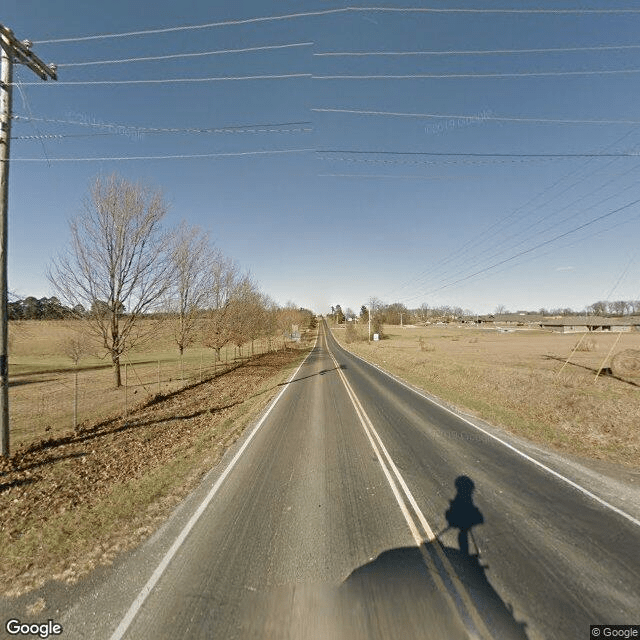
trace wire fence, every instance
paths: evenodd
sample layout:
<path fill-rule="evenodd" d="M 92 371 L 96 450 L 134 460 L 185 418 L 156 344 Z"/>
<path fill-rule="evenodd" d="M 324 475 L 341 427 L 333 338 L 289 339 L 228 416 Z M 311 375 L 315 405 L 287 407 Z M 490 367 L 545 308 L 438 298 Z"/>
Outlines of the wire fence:
<path fill-rule="evenodd" d="M 121 387 L 115 388 L 113 368 L 107 363 L 95 366 L 15 376 L 11 379 L 9 403 L 12 448 L 44 439 L 58 437 L 78 428 L 127 415 L 156 396 L 170 394 L 195 384 L 205 382 L 232 370 L 252 358 L 284 347 L 283 338 L 264 338 L 245 345 L 239 348 L 229 344 L 218 353 L 211 349 L 190 349 L 182 356 L 154 358 L 152 353 L 146 359 L 142 353 L 135 358 L 126 354 L 121 358 Z"/>

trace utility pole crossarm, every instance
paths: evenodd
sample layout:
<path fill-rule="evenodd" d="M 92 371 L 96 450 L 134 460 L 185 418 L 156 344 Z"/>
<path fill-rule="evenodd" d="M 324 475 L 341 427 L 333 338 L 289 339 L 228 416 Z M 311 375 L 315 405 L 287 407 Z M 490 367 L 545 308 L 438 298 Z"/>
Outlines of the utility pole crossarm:
<path fill-rule="evenodd" d="M 14 62 L 25 65 L 43 80 L 57 80 L 56 65 L 47 65 L 30 50 L 31 42 L 27 40 L 23 41 L 17 40 L 11 30 L 0 23 L 0 37 L 0 44 L 9 56 L 13 58 Z"/>

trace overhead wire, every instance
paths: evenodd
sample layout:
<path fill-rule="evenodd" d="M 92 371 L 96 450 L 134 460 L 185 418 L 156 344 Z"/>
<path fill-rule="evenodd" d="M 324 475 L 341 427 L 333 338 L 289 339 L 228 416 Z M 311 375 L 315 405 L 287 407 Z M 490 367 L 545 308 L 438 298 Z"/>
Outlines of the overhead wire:
<path fill-rule="evenodd" d="M 480 72 L 462 73 L 382 74 L 342 74 L 312 75 L 312 79 L 317 80 L 390 80 L 413 79 L 440 79 L 503 78 L 526 77 L 554 77 L 577 76 L 612 75 L 635 74 L 640 72 L 640 67 L 631 69 L 591 70 L 532 71 L 520 72 L 492 72 L 486 73 Z"/>
<path fill-rule="evenodd" d="M 640 49 L 640 44 L 629 44 L 625 45 L 607 45 L 539 48 L 515 49 L 471 50 L 442 50 L 420 51 L 351 51 L 329 52 L 318 52 L 311 54 L 315 57 L 362 57 L 385 56 L 440 56 L 463 55 L 493 55 L 516 54 L 543 53 L 579 52 L 594 51 L 629 50 Z"/>
<path fill-rule="evenodd" d="M 22 84 L 19 78 L 19 73 L 16 73 L 17 85 L 18 90 L 20 94 L 24 108 L 31 117 L 33 117 L 33 113 L 31 109 L 30 105 L 25 92 L 22 87 Z M 46 147 L 44 143 L 44 139 L 40 137 L 40 142 L 42 149 L 44 157 L 48 158 Z M 32 126 L 38 137 L 42 135 L 36 124 L 32 120 Z"/>
<path fill-rule="evenodd" d="M 618 196 L 624 192 L 636 186 L 640 181 L 636 181 L 617 192 L 604 198 L 590 206 L 577 212 L 565 217 L 561 220 L 542 230 L 534 233 L 530 236 L 508 247 L 508 251 L 512 251 L 534 238 L 548 232 L 572 219 L 577 217 L 590 210 Z M 504 249 L 492 254 L 487 258 L 483 258 L 469 264 L 465 264 L 465 268 L 455 273 L 449 277 L 456 277 L 464 272 L 481 264 L 487 260 L 491 261 L 496 259 L 506 251 Z M 557 212 L 556 210 L 547 216 L 545 216 L 529 226 L 526 230 L 522 230 L 506 239 L 502 244 L 510 239 L 516 238 Z M 591 193 L 578 199 L 579 200 L 591 195 L 603 187 L 599 187 Z M 574 205 L 572 202 L 569 206 L 563 207 L 560 211 Z"/>
<path fill-rule="evenodd" d="M 321 149 L 317 149 L 315 153 L 322 154 L 333 154 L 376 155 L 444 157 L 476 157 L 483 158 L 487 157 L 492 158 L 496 157 L 517 158 L 523 157 L 527 158 L 531 157 L 554 158 L 583 158 L 616 157 L 640 157 L 640 151 L 624 152 L 595 152 L 573 153 L 511 153 L 497 152 L 493 153 L 477 152 L 427 152 L 376 150 Z"/>
<path fill-rule="evenodd" d="M 140 127 L 133 125 L 113 124 L 70 121 L 54 119 L 33 119 L 53 123 L 62 123 L 80 126 L 96 127 L 109 130 L 107 132 L 80 134 L 70 134 L 66 133 L 56 134 L 44 134 L 34 135 L 11 136 L 15 140 L 54 139 L 81 138 L 85 137 L 122 135 L 140 135 L 203 134 L 214 135 L 275 133 L 282 134 L 302 133 L 314 131 L 309 122 L 288 123 L 207 128 L 162 128 Z M 33 120 L 30 118 L 18 117 L 19 120 Z"/>
<path fill-rule="evenodd" d="M 481 232 L 462 245 L 443 260 L 438 263 L 435 268 L 431 268 L 424 270 L 403 283 L 400 287 L 393 289 L 389 292 L 400 291 L 415 283 L 422 281 L 427 277 L 432 277 L 445 266 L 453 261 L 461 255 L 483 244 L 486 237 L 498 227 L 503 228 L 515 223 L 524 216 L 543 207 L 587 178 L 591 176 L 594 172 L 589 173 L 577 180 L 545 202 L 537 205 L 532 210 L 528 208 L 539 199 L 551 192 L 566 180 L 579 173 L 585 167 L 595 160 L 590 158 L 580 167 L 565 174 L 524 203 L 486 228 Z M 606 146 L 604 150 L 614 148 L 635 132 L 637 127 L 629 131 Z M 606 164 L 608 166 L 617 161 L 615 159 Z"/>
<path fill-rule="evenodd" d="M 267 16 L 262 16 L 231 20 L 211 22 L 193 25 L 182 25 L 160 28 L 98 34 L 71 37 L 35 40 L 34 44 L 51 44 L 76 42 L 168 33 L 183 31 L 198 30 L 218 27 L 259 23 L 338 14 L 367 12 L 376 13 L 411 13 L 434 14 L 455 14 L 550 15 L 629 15 L 640 14 L 640 9 L 632 8 L 587 9 L 539 8 L 524 9 L 508 8 L 454 8 L 432 7 L 368 7 L 348 6 L 320 10 Z"/>
<path fill-rule="evenodd" d="M 313 74 L 307 73 L 292 73 L 288 74 L 273 74 L 238 76 L 227 76 L 184 78 L 139 79 L 117 80 L 89 80 L 67 81 L 57 81 L 54 83 L 32 82 L 23 83 L 24 86 L 46 86 L 50 87 L 55 86 L 70 86 L 110 85 L 156 84 L 191 83 L 230 81 L 263 80 L 285 79 L 298 78 L 311 78 Z"/>
<path fill-rule="evenodd" d="M 172 133 L 176 132 L 203 133 L 233 132 L 237 130 L 241 132 L 277 132 L 276 128 L 287 127 L 302 127 L 313 124 L 309 121 L 296 121 L 292 122 L 231 125 L 216 127 L 200 127 L 182 128 L 144 127 L 130 124 L 97 122 L 93 120 L 70 120 L 64 119 L 27 117 L 17 114 L 11 118 L 20 121 L 27 121 L 31 120 L 50 123 L 90 127 L 132 131 L 147 133 L 163 132 Z M 284 131 L 298 131 L 298 128 Z M 309 131 L 313 129 L 299 129 L 303 131 Z"/>
<path fill-rule="evenodd" d="M 316 107 L 309 110 L 313 112 L 381 116 L 401 117 L 406 118 L 460 120 L 467 122 L 476 122 L 493 121 L 498 122 L 535 123 L 590 125 L 640 125 L 640 120 L 614 119 L 572 119 L 505 116 L 498 116 L 487 114 L 474 115 L 458 114 L 446 114 L 403 112 L 336 108 L 324 108 Z"/>
<path fill-rule="evenodd" d="M 484 274 L 474 279 L 475 281 L 494 277 L 500 273 L 504 273 L 516 267 L 539 259 L 558 252 L 559 250 L 575 246 L 592 237 L 604 234 L 616 228 L 640 219 L 640 214 L 637 214 L 632 217 L 591 233 L 587 234 L 576 240 L 561 244 L 549 250 L 526 258 L 504 268 L 496 270 L 491 273 Z M 418 300 L 427 294 L 420 293 L 401 298 L 400 301 L 407 303 Z"/>
<path fill-rule="evenodd" d="M 150 160 L 173 159 L 196 159 L 205 158 L 228 157 L 254 156 L 269 155 L 288 154 L 310 152 L 314 151 L 314 149 L 302 149 L 268 150 L 260 150 L 237 152 L 220 152 L 200 154 L 176 154 L 137 156 L 104 157 L 48 158 L 48 162 L 82 162 L 105 161 L 127 161 Z M 47 160 L 40 158 L 12 158 L 10 162 L 41 162 Z"/>
<path fill-rule="evenodd" d="M 57 67 L 62 68 L 101 65 L 111 65 L 115 64 L 167 60 L 209 56 L 225 54 L 250 52 L 261 51 L 286 49 L 291 48 L 313 46 L 314 42 L 301 42 L 299 43 L 294 43 L 275 45 L 266 45 L 260 46 L 198 52 L 136 57 L 106 60 L 98 60 L 81 62 L 57 63 Z"/>
<path fill-rule="evenodd" d="M 597 187 L 590 192 L 579 197 L 561 208 L 553 210 L 530 224 L 526 227 L 483 250 L 480 255 L 503 246 L 510 240 L 517 238 L 549 218 L 573 206 L 629 173 L 638 170 L 635 166 L 621 174 L 616 176 L 604 184 Z M 549 199 L 537 205 L 532 209 L 527 208 L 538 196 L 531 200 L 523 207 L 517 209 L 508 216 L 500 220 L 499 224 L 502 229 L 506 228 L 518 222 L 525 216 L 530 217 L 532 213 L 548 205 L 554 200 L 598 172 L 601 168 L 597 167 L 593 171 L 584 175 L 577 180 Z M 618 194 L 614 194 L 589 207 L 569 216 L 564 218 L 542 232 L 538 231 L 534 236 L 550 230 L 592 208 L 601 204 Z M 472 241 L 466 245 L 466 251 L 483 244 L 484 240 L 477 242 Z M 513 245 L 509 246 L 507 250 L 511 250 L 522 245 L 523 241 Z M 554 183 L 553 188 L 570 176 L 566 176 Z M 495 259 L 501 252 L 491 254 L 489 260 Z M 471 263 L 471 267 L 481 263 L 483 260 L 477 260 Z M 607 163 L 607 167 L 618 161 L 616 158 Z M 621 192 L 635 186 L 636 182 L 624 188 Z M 519 217 L 514 217 L 518 211 L 522 212 Z M 498 226 L 498 222 L 489 229 L 491 230 Z M 465 261 L 465 268 L 469 268 L 469 264 Z M 436 275 L 432 269 L 429 275 Z"/>
<path fill-rule="evenodd" d="M 559 234 L 536 245 L 497 262 L 491 265 L 459 279 L 436 288 L 429 292 L 422 295 L 429 295 L 454 285 L 468 280 L 478 275 L 486 272 L 496 267 L 509 262 L 521 256 L 532 252 L 557 240 L 577 232 L 626 209 L 636 204 L 640 203 L 640 199 L 635 200 L 586 222 L 563 233 Z"/>

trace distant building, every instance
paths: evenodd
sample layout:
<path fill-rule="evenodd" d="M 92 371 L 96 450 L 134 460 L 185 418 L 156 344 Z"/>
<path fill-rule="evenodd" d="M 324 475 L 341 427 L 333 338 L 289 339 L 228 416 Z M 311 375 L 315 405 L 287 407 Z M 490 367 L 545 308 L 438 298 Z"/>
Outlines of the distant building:
<path fill-rule="evenodd" d="M 628 332 L 633 329 L 638 330 L 640 327 L 640 323 L 637 319 L 592 317 L 567 317 L 560 319 L 551 319 L 545 320 L 540 323 L 541 328 L 555 332 L 564 333 L 599 332 Z"/>

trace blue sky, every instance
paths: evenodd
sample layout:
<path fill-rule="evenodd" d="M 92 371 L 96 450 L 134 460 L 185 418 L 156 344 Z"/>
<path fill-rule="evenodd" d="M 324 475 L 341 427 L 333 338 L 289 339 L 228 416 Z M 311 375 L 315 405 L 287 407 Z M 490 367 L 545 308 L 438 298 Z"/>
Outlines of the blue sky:
<path fill-rule="evenodd" d="M 282 304 L 289 300 L 323 313 L 336 303 L 357 309 L 372 295 L 410 306 L 448 304 L 486 313 L 502 303 L 512 310 L 571 306 L 578 309 L 599 299 L 638 299 L 640 295 L 640 158 L 601 154 L 636 153 L 640 146 L 640 14 L 439 13 L 355 11 L 123 37 L 61 42 L 44 41 L 309 12 L 344 6 L 325 2 L 110 2 L 55 2 L 4 0 L 0 20 L 20 38 L 34 40 L 34 51 L 45 61 L 59 63 L 58 83 L 40 81 L 27 69 L 16 67 L 10 196 L 9 285 L 19 295 L 53 295 L 44 274 L 51 258 L 68 242 L 67 220 L 79 211 L 92 177 L 112 171 L 162 188 L 170 206 L 169 225 L 184 219 L 208 229 L 217 246 L 252 272 L 264 290 Z M 461 2 L 367 3 L 369 7 L 476 8 L 559 8 L 558 2 Z M 291 78 L 133 84 L 67 85 L 63 82 L 175 79 L 299 74 Z M 195 53 L 292 44 L 285 48 L 86 66 L 64 66 L 73 63 Z M 56 159 L 145 157 L 249 152 L 286 151 L 276 154 L 137 160 L 61 161 Z M 144 129 L 217 129 L 240 126 L 236 133 L 149 132 Z M 477 75 L 436 78 L 330 78 L 325 76 L 426 75 Z M 320 53 L 427 52 L 420 55 L 325 56 Z M 640 9 L 640 3 L 592 2 L 588 7 Z M 559 120 L 563 122 L 524 122 L 520 119 Z M 374 115 L 330 110 L 382 112 Z M 617 122 L 574 123 L 570 120 Z"/>

